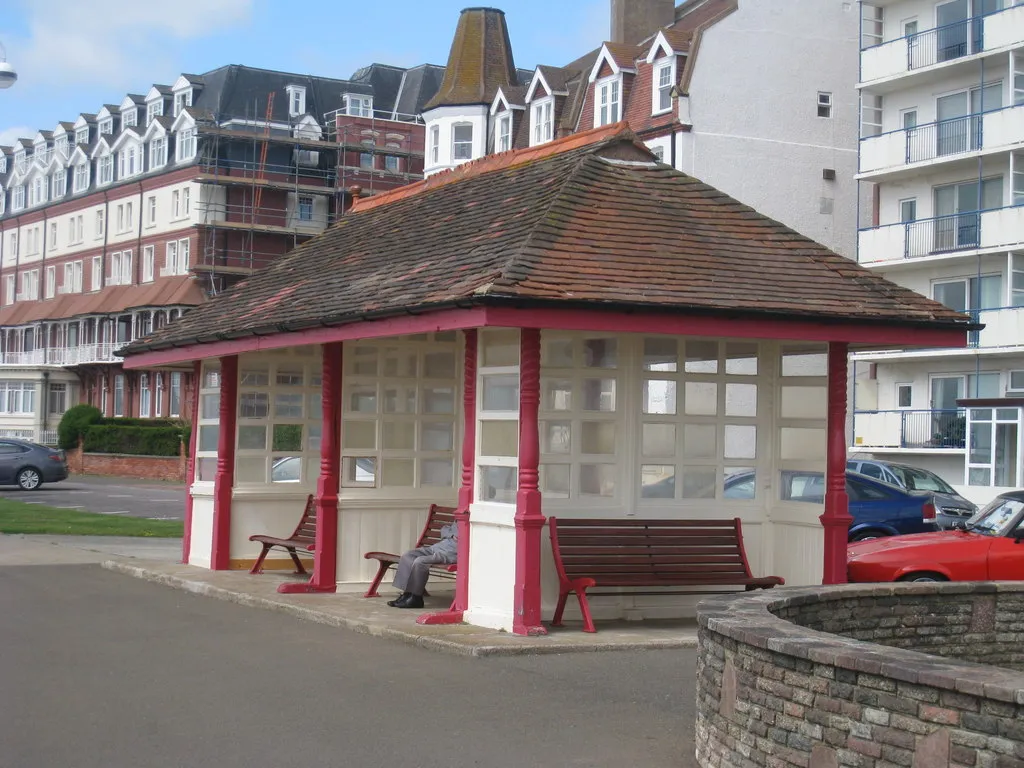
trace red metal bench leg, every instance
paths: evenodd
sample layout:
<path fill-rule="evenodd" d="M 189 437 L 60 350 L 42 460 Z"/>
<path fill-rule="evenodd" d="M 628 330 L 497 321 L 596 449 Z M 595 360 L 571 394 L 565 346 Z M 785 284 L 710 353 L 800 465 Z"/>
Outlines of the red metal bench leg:
<path fill-rule="evenodd" d="M 560 592 L 553 618 L 551 622 L 551 626 L 562 626 L 562 618 L 569 594 L 573 590 L 570 589 Z"/>
<path fill-rule="evenodd" d="M 249 572 L 252 575 L 254 575 L 262 573 L 262 569 L 263 563 L 271 547 L 265 544 L 264 543 L 261 553 L 253 565 Z"/>
<path fill-rule="evenodd" d="M 365 598 L 378 597 L 379 595 L 378 590 L 383 578 L 391 564 L 387 563 L 381 562 L 379 566 L 378 571 L 365 594 L 364 595 Z"/>
<path fill-rule="evenodd" d="M 306 575 L 307 573 L 301 561 L 297 555 L 295 548 L 289 548 L 288 552 L 296 567 L 295 575 Z"/>
<path fill-rule="evenodd" d="M 586 587 L 578 587 L 576 590 L 584 625 L 583 632 L 596 633 L 596 629 L 590 612 L 589 605 L 585 592 Z"/>

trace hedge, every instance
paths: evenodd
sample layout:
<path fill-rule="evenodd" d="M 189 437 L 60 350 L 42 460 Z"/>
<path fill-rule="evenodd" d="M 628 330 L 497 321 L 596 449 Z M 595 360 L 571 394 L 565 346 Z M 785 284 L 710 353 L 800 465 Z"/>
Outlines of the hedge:
<path fill-rule="evenodd" d="M 87 427 L 84 437 L 84 451 L 91 453 L 107 453 L 154 456 L 179 456 L 182 430 L 176 426 L 150 427 L 100 424 Z"/>
<path fill-rule="evenodd" d="M 114 417 L 103 417 L 96 421 L 95 424 L 105 425 L 149 427 L 180 427 L 181 423 L 177 419 Z"/>
<path fill-rule="evenodd" d="M 86 404 L 80 404 L 67 409 L 58 425 L 58 446 L 65 450 L 77 447 L 79 436 L 83 436 L 90 426 L 102 421 L 102 412 L 96 407 Z"/>

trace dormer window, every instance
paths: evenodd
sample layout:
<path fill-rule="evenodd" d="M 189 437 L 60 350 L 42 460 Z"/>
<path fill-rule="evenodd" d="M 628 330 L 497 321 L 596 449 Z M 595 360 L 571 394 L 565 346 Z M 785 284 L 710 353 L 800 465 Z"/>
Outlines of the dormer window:
<path fill-rule="evenodd" d="M 60 169 L 55 172 L 53 177 L 51 199 L 59 199 L 64 197 L 66 190 L 66 170 Z"/>
<path fill-rule="evenodd" d="M 551 140 L 553 137 L 553 100 L 549 97 L 533 104 L 532 114 L 531 147 Z"/>
<path fill-rule="evenodd" d="M 78 193 L 86 191 L 89 187 L 90 167 L 88 162 L 83 162 L 75 167 L 72 186 L 73 193 Z"/>
<path fill-rule="evenodd" d="M 68 157 L 69 143 L 67 136 L 60 136 L 55 141 L 55 150 L 64 158 Z M 0 169 L 1 173 L 4 169 Z"/>
<path fill-rule="evenodd" d="M 294 85 L 290 85 L 286 88 L 289 99 L 289 116 L 293 117 L 302 115 L 306 113 L 306 87 Z"/>
<path fill-rule="evenodd" d="M 155 117 L 163 115 L 163 99 L 149 103 L 147 107 L 146 125 L 148 126 L 152 122 Z"/>
<path fill-rule="evenodd" d="M 454 162 L 470 160 L 473 154 L 473 125 L 466 123 L 452 125 L 452 158 Z"/>
<path fill-rule="evenodd" d="M 122 129 L 126 127 L 137 125 L 137 109 L 131 109 L 122 113 Z"/>
<path fill-rule="evenodd" d="M 98 130 L 101 135 L 109 135 L 113 133 L 113 118 L 106 118 L 99 122 Z"/>
<path fill-rule="evenodd" d="M 503 152 L 510 150 L 512 142 L 511 136 L 512 118 L 510 112 L 500 116 L 498 120 L 497 145 L 497 152 Z"/>
<path fill-rule="evenodd" d="M 176 118 L 186 107 L 192 106 L 193 92 L 191 89 L 174 94 L 174 106 L 173 113 Z"/>
<path fill-rule="evenodd" d="M 28 164 L 28 159 L 27 152 L 23 149 L 22 149 L 15 153 L 15 171 L 18 173 L 23 173 L 27 170 Z"/>
<path fill-rule="evenodd" d="M 346 114 L 352 116 L 371 117 L 373 112 L 372 101 L 372 96 L 363 96 L 346 94 L 345 98 Z"/>
<path fill-rule="evenodd" d="M 89 140 L 89 130 L 88 126 L 76 129 L 75 136 L 75 144 L 88 144 Z"/>
<path fill-rule="evenodd" d="M 666 60 L 656 64 L 653 71 L 653 94 L 652 113 L 657 114 L 670 111 L 672 102 L 673 74 L 675 68 L 673 60 Z"/>
<path fill-rule="evenodd" d="M 45 177 L 37 176 L 33 181 L 29 193 L 29 206 L 39 205 L 47 201 L 47 182 Z"/>
<path fill-rule="evenodd" d="M 113 180 L 113 156 L 108 154 L 100 158 L 98 164 L 99 177 L 97 182 L 101 185 L 111 184 Z"/>
<path fill-rule="evenodd" d="M 160 168 L 166 165 L 167 157 L 167 141 L 166 137 L 154 137 L 150 143 L 150 170 Z"/>
<path fill-rule="evenodd" d="M 119 178 L 123 179 L 132 177 L 141 171 L 141 158 L 139 153 L 135 144 L 130 144 L 119 152 Z"/>
<path fill-rule="evenodd" d="M 594 112 L 595 118 L 595 128 L 617 122 L 621 119 L 620 104 L 620 78 L 616 75 L 614 78 L 597 83 L 595 89 L 596 103 Z"/>
<path fill-rule="evenodd" d="M 195 127 L 182 128 L 179 132 L 176 148 L 177 150 L 177 159 L 179 162 L 191 159 L 196 155 L 196 131 Z"/>
<path fill-rule="evenodd" d="M 18 185 L 13 188 L 12 193 L 12 211 L 18 211 L 25 208 L 25 185 Z"/>

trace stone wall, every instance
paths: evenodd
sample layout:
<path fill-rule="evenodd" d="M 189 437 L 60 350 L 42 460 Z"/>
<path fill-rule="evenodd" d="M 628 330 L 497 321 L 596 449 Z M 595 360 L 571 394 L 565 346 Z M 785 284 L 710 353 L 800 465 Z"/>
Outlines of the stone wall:
<path fill-rule="evenodd" d="M 66 451 L 69 469 L 72 474 L 83 474 L 117 476 L 151 480 L 185 481 L 187 460 L 182 449 L 178 457 L 164 457 L 91 453 L 83 452 L 80 446 Z"/>
<path fill-rule="evenodd" d="M 702 765 L 717 768 L 837 768 L 842 765 L 857 768 L 968 768 L 1024 768 L 1024 598 L 1024 582 L 887 584 L 770 590 L 749 596 L 708 598 L 698 607 L 699 641 L 697 708 L 697 756 Z"/>

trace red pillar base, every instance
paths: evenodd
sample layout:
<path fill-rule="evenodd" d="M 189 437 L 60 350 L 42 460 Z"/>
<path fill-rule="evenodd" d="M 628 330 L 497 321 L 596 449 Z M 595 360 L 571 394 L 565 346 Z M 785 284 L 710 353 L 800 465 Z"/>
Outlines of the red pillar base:
<path fill-rule="evenodd" d="M 286 582 L 279 585 L 276 591 L 282 594 L 298 594 L 321 593 L 336 593 L 336 585 L 332 584 L 324 585 L 317 585 L 311 582 Z"/>
<path fill-rule="evenodd" d="M 845 492 L 840 499 L 833 499 L 829 507 L 837 510 L 838 514 L 824 514 L 818 517 L 824 529 L 824 548 L 825 552 L 822 583 L 826 585 L 847 583 L 847 562 L 846 553 L 848 544 L 849 528 L 854 519 L 846 512 L 847 503 Z"/>
<path fill-rule="evenodd" d="M 512 634 L 523 636 L 538 636 L 547 634 L 547 629 L 541 624 L 541 594 L 540 573 L 541 533 L 546 520 L 539 512 L 541 494 L 534 490 L 520 490 L 517 495 L 518 509 L 515 521 L 517 554 L 513 625 Z"/>
<path fill-rule="evenodd" d="M 464 611 L 460 610 L 450 610 L 448 611 L 427 613 L 420 615 L 415 622 L 420 625 L 450 625 L 463 623 Z"/>

